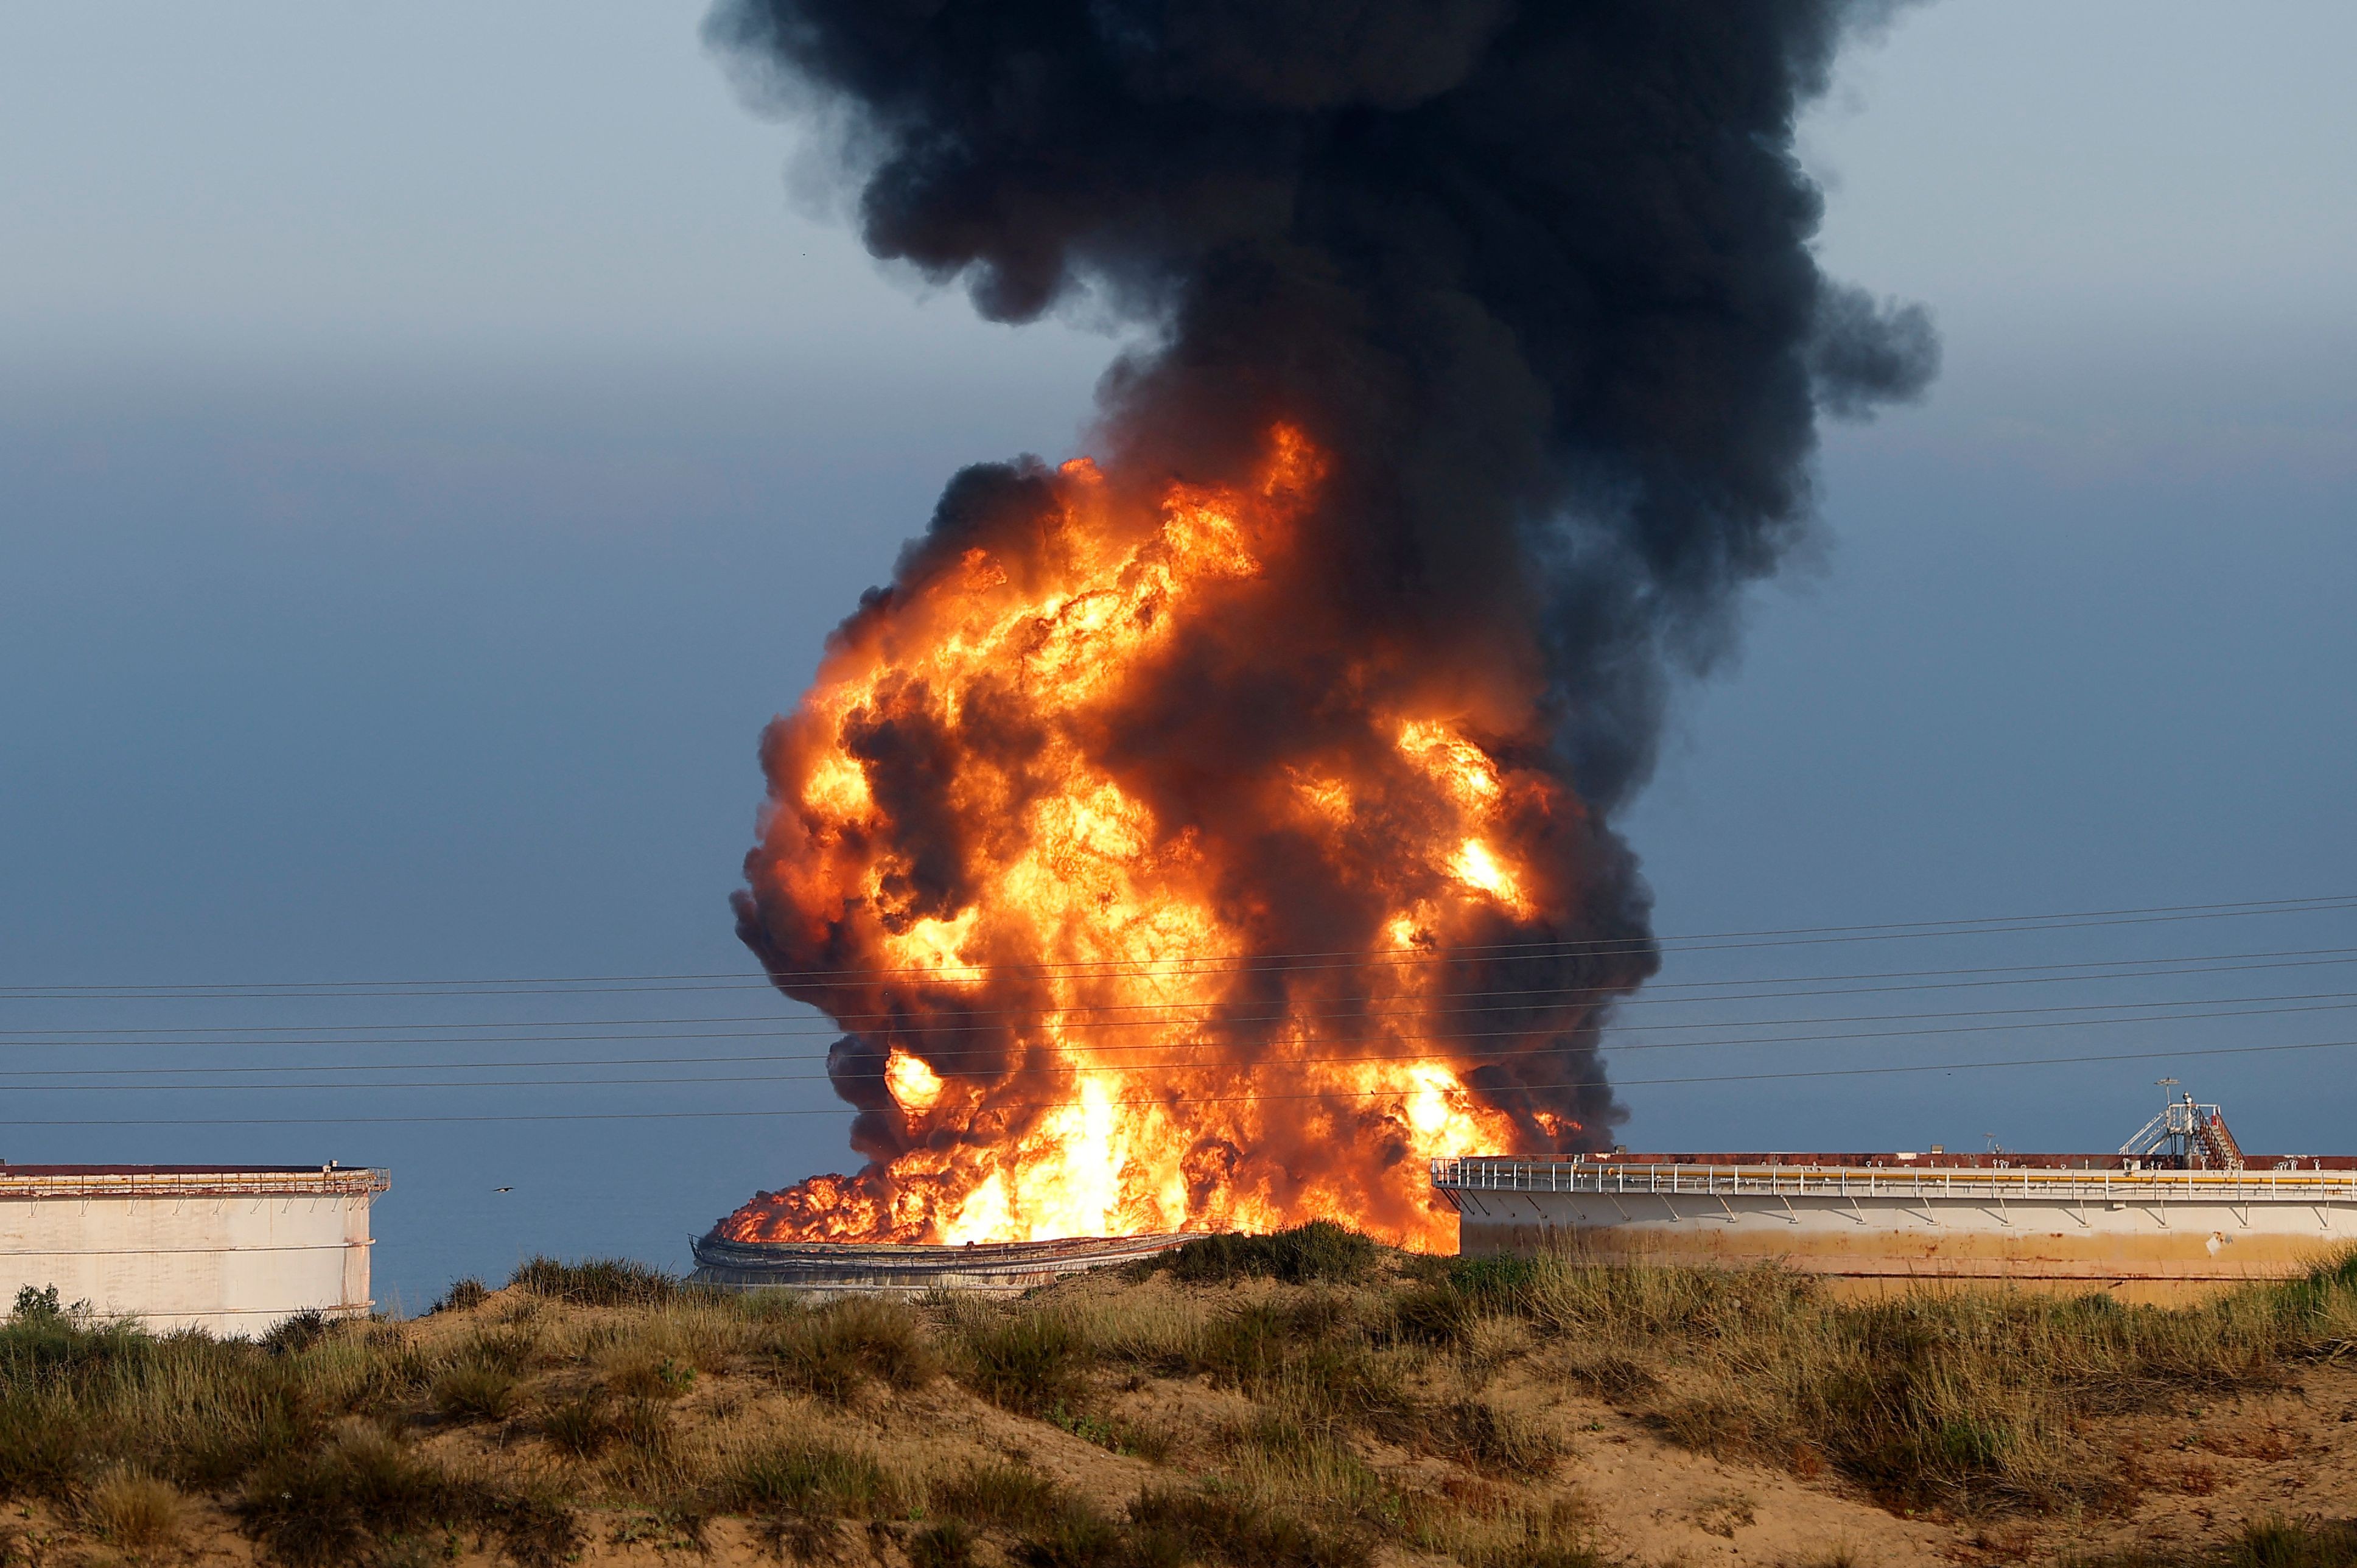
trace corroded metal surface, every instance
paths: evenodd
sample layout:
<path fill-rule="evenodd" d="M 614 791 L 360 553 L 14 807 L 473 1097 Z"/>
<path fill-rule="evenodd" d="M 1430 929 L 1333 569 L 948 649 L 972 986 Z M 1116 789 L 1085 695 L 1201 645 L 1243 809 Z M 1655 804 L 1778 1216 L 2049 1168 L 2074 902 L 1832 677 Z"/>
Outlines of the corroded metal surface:
<path fill-rule="evenodd" d="M 1853 1283 L 1999 1281 L 2061 1290 L 2105 1289 L 2144 1297 L 2176 1295 L 2247 1280 L 2290 1277 L 2357 1244 L 2357 1175 L 2345 1160 L 2254 1165 L 2240 1170 L 2157 1170 L 1987 1161 L 1932 1166 L 1887 1155 L 1835 1163 L 1605 1162 L 1482 1158 L 1435 1161 L 1435 1187 L 1459 1208 L 1461 1251 L 1472 1254 L 1561 1247 L 1610 1258 L 1727 1266 L 1768 1262 Z"/>
<path fill-rule="evenodd" d="M 373 1194 L 389 1190 L 390 1176 L 384 1170 L 335 1165 L 307 1166 L 136 1165 L 36 1165 L 0 1164 L 0 1199 L 64 1197 L 143 1197 L 250 1195 Z"/>
<path fill-rule="evenodd" d="M 737 1243 L 709 1233 L 692 1241 L 695 1283 L 732 1289 L 787 1288 L 823 1294 L 907 1294 L 940 1288 L 1013 1294 L 1067 1274 L 1137 1261 L 1170 1250 L 1190 1238 L 1178 1234 L 949 1246 L 819 1242 Z"/>
<path fill-rule="evenodd" d="M 1889 1156 L 1889 1165 L 1697 1162 L 1659 1164 L 1481 1156 L 1436 1159 L 1430 1163 L 1434 1186 L 1446 1194 L 1476 1191 L 1670 1196 L 1681 1194 L 1831 1197 L 1846 1199 L 1854 1196 L 1956 1197 L 2000 1202 L 2014 1198 L 2050 1201 L 2235 1201 L 2357 1203 L 2357 1170 L 2322 1161 L 2226 1169 L 2125 1168 L 2115 1160 L 2105 1165 L 2034 1165 L 2023 1162 L 1975 1165 L 1930 1165 L 1909 1156 Z"/>
<path fill-rule="evenodd" d="M 1625 1152 L 1561 1155 L 1485 1155 L 1449 1157 L 1435 1162 L 1435 1168 L 1452 1167 L 1575 1172 L 1709 1167 L 1766 1168 L 1781 1171 L 1893 1170 L 1989 1171 L 2125 1171 L 2136 1168 L 2181 1170 L 2184 1166 L 2149 1159 L 2136 1162 L 2116 1152 L 2040 1153 L 2012 1151 L 1945 1152 L 1936 1148 L 1927 1151 L 1834 1152 Z M 2254 1172 L 2307 1170 L 2349 1173 L 2357 1170 L 2357 1155 L 2247 1155 L 2242 1168 Z"/>

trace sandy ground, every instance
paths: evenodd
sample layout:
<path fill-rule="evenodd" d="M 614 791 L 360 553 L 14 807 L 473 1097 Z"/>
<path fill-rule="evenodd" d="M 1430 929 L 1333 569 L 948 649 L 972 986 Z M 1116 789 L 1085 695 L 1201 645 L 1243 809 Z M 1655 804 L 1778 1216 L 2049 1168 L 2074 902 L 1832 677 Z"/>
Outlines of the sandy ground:
<path fill-rule="evenodd" d="M 1563 1472 L 1593 1507 L 1607 1554 L 1638 1564 L 1813 1564 L 1845 1556 L 1863 1568 L 1896 1568 L 1917 1563 L 2029 1563 L 2144 1546 L 2197 1552 L 2234 1539 L 2247 1522 L 2278 1517 L 2357 1518 L 2357 1366 L 2312 1368 L 2296 1390 L 2273 1397 L 2204 1406 L 2110 1424 L 2102 1436 L 2128 1464 L 2134 1506 L 2120 1517 L 2004 1518 L 1976 1521 L 1893 1515 L 1828 1476 L 1804 1479 L 1789 1473 L 1724 1463 L 1659 1443 L 1641 1423 L 1593 1402 L 1566 1396 L 1559 1407 L 1583 1429 Z"/>
<path fill-rule="evenodd" d="M 1638 1416 L 1566 1386 L 1526 1380 L 1505 1395 L 1568 1436 L 1570 1447 L 1550 1487 L 1584 1505 L 1601 1556 L 1634 1568 L 1813 1568 L 1841 1561 L 1862 1568 L 2033 1563 L 2137 1545 L 2193 1551 L 2233 1539 L 2247 1521 L 2273 1517 L 2357 1518 L 2357 1356 L 2307 1369 L 2298 1387 L 2276 1395 L 2180 1410 L 2115 1423 L 2099 1435 L 2126 1463 L 2134 1507 L 2123 1516 L 1957 1520 L 1938 1516 L 1901 1517 L 1875 1505 L 1829 1474 L 1810 1477 L 1714 1459 L 1662 1443 Z M 821 1423 L 835 1435 L 861 1437 L 899 1460 L 953 1468 L 978 1457 L 998 1457 L 1030 1465 L 1114 1508 L 1157 1474 L 1167 1480 L 1211 1463 L 1217 1428 L 1246 1407 L 1203 1383 L 1144 1382 L 1114 1396 L 1123 1416 L 1174 1434 L 1178 1446 L 1163 1466 L 1112 1454 L 1053 1426 L 1008 1415 L 942 1380 L 909 1394 L 873 1393 L 847 1412 L 774 1394 L 750 1379 L 706 1379 L 677 1409 L 690 1422 L 698 1410 L 782 1399 L 781 1417 Z M 0 1563 L 45 1568 L 124 1563 L 250 1564 L 264 1562 L 216 1501 L 190 1499 L 178 1543 L 130 1554 L 92 1540 L 45 1506 L 14 1506 L 0 1513 Z M 641 1512 L 587 1513 L 587 1564 L 775 1563 L 780 1554 L 752 1525 L 719 1520 L 694 1542 Z M 429 1446 L 493 1463 L 535 1463 L 531 1442 L 479 1428 L 431 1435 Z M 834 1560 L 847 1563 L 905 1564 L 902 1526 L 841 1530 Z M 1432 1485 L 1446 1467 L 1402 1451 L 1376 1450 L 1378 1467 Z M 496 1560 L 471 1541 L 421 1543 L 417 1563 L 487 1563 Z M 1391 1548 L 1377 1561 L 1399 1568 L 1438 1562 Z"/>

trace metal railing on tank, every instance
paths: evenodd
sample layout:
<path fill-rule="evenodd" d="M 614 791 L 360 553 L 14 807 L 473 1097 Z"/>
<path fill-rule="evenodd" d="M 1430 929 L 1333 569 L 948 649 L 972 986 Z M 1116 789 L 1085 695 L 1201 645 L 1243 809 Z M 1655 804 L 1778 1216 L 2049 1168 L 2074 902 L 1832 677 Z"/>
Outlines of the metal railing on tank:
<path fill-rule="evenodd" d="M 2026 1166 L 1910 1167 L 1895 1165 L 1639 1164 L 1591 1159 L 1532 1159 L 1509 1156 L 1447 1156 L 1431 1160 L 1431 1180 L 1441 1190 L 1583 1194 L 1954 1197 L 1978 1199 L 2019 1196 L 2068 1200 L 2205 1199 L 2213 1201 L 2357 1202 L 2357 1171 L 2299 1166 L 2288 1169 L 2102 1169 Z"/>
<path fill-rule="evenodd" d="M 337 1166 L 261 1169 L 183 1170 L 10 1168 L 0 1165 L 0 1200 L 33 1198 L 138 1198 L 218 1196 L 314 1196 L 380 1193 L 390 1189 L 389 1173 L 383 1169 Z"/>

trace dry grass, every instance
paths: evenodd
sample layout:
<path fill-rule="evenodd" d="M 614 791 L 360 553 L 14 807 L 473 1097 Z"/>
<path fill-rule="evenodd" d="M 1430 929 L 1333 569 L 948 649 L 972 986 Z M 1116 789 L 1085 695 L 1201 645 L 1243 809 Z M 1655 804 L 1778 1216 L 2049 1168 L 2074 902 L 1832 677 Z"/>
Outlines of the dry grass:
<path fill-rule="evenodd" d="M 1482 1398 L 1471 1397 L 1450 1402 L 1435 1410 L 1435 1436 L 1441 1450 L 1478 1471 L 1525 1479 L 1541 1479 L 1552 1472 L 1565 1453 L 1565 1444 L 1556 1434 L 1529 1418 Z"/>
<path fill-rule="evenodd" d="M 981 1397 L 1015 1413 L 1037 1416 L 1056 1406 L 1075 1404 L 1082 1396 L 1089 1349 L 1067 1318 L 1052 1309 L 1023 1308 L 1000 1313 L 978 1306 L 956 1313 L 952 1321 L 957 1353 L 952 1366 L 958 1379 Z"/>
<path fill-rule="evenodd" d="M 921 1482 L 889 1467 L 864 1448 L 807 1437 L 775 1439 L 737 1455 L 712 1482 L 705 1503 L 712 1511 L 748 1515 L 760 1520 L 772 1542 L 790 1546 L 802 1559 L 826 1555 L 843 1522 L 878 1520 L 908 1512 L 924 1496 Z"/>
<path fill-rule="evenodd" d="M 1127 1520 L 1139 1543 L 1136 1560 L 1216 1563 L 1237 1568 L 1360 1568 L 1372 1558 L 1371 1539 L 1362 1531 L 1325 1530 L 1215 1487 L 1190 1489 L 1161 1488 L 1145 1490 L 1128 1507 Z"/>
<path fill-rule="evenodd" d="M 2103 1557 L 2067 1560 L 2066 1568 L 2357 1568 L 2357 1520 L 2337 1520 L 2267 1519 L 2247 1524 L 2239 1537 L 2219 1551 L 2169 1554 L 2142 1552 Z"/>
<path fill-rule="evenodd" d="M 1508 1498 L 1495 1500 L 1489 1507 L 1431 1510 L 1417 1520 L 1412 1537 L 1415 1544 L 1473 1568 L 1601 1568 L 1605 1560 L 1595 1546 L 1592 1521 L 1577 1499 L 1537 1500 Z"/>
<path fill-rule="evenodd" d="M 1223 1461 L 1217 1475 L 1221 1485 L 1252 1504 L 1275 1512 L 1308 1512 L 1338 1525 L 1383 1526 L 1399 1523 L 1410 1510 L 1402 1489 L 1387 1479 L 1360 1447 L 1333 1432 L 1304 1423 L 1288 1412 L 1272 1410 L 1249 1424 L 1223 1433 Z"/>
<path fill-rule="evenodd" d="M 619 1435 L 619 1426 L 611 1400 L 600 1390 L 553 1402 L 544 1411 L 537 1423 L 542 1435 L 560 1456 L 575 1460 L 594 1460 Z"/>
<path fill-rule="evenodd" d="M 587 1306 L 650 1305 L 676 1299 L 682 1290 L 677 1276 L 628 1260 L 593 1260 L 569 1263 L 540 1255 L 518 1266 L 509 1283 L 511 1287 L 535 1296 Z"/>
<path fill-rule="evenodd" d="M 158 1478 L 126 1471 L 105 1476 L 91 1486 L 82 1503 L 82 1517 L 95 1534 L 111 1544 L 135 1552 L 169 1549 L 178 1543 L 183 1527 L 185 1502 L 178 1489 Z"/>
<path fill-rule="evenodd" d="M 921 1316 L 904 1303 L 870 1298 L 848 1298 L 809 1308 L 780 1310 L 789 1303 L 756 1299 L 750 1309 L 764 1314 L 752 1345 L 776 1380 L 841 1405 L 872 1382 L 902 1391 L 920 1387 L 940 1373 L 942 1361 Z"/>
<path fill-rule="evenodd" d="M 1000 1463 L 983 1463 L 933 1485 L 930 1503 L 942 1520 L 912 1544 L 912 1558 L 943 1563 L 970 1562 L 974 1541 L 994 1540 L 1023 1563 L 1080 1565 L 1213 1563 L 1243 1568 L 1361 1568 L 1370 1559 L 1369 1536 L 1326 1530 L 1237 1491 L 1216 1486 L 1155 1486 L 1143 1490 L 1118 1511 L 1110 1511 L 1028 1469 Z"/>
<path fill-rule="evenodd" d="M 436 1541 L 467 1530 L 496 1542 L 508 1559 L 534 1567 L 564 1562 L 579 1545 L 580 1531 L 571 1505 L 549 1489 L 526 1487 L 448 1467 L 375 1426 L 350 1422 L 318 1444 L 279 1455 L 259 1466 L 248 1478 L 235 1508 L 250 1530 L 274 1555 L 297 1568 L 380 1562 L 418 1541 Z"/>
<path fill-rule="evenodd" d="M 451 1368 L 436 1380 L 430 1395 L 435 1411 L 448 1419 L 465 1422 L 500 1422 L 515 1412 L 520 1398 L 519 1380 L 514 1373 L 497 1367 L 468 1363 Z"/>
<path fill-rule="evenodd" d="M 626 1265 L 529 1263 L 513 1286 L 408 1325 L 298 1321 L 255 1345 L 100 1323 L 39 1297 L 0 1327 L 0 1496 L 39 1504 L 122 1553 L 166 1552 L 187 1518 L 232 1519 L 274 1562 L 393 1563 L 478 1546 L 520 1564 L 559 1562 L 598 1530 L 694 1548 L 716 1518 L 743 1518 L 780 1553 L 904 1556 L 914 1564 L 1256 1563 L 1339 1568 L 1417 1552 L 1476 1568 L 1589 1568 L 1600 1559 L 1557 1405 L 1565 1385 L 1608 1399 L 1675 1444 L 1827 1477 L 1890 1504 L 1980 1513 L 2105 1508 L 2126 1481 L 2102 1434 L 2184 1402 L 2282 1387 L 2312 1358 L 2357 1337 L 2357 1259 L 2290 1285 L 2257 1287 L 2176 1312 L 2007 1294 L 1953 1294 L 1844 1305 L 1789 1273 L 1605 1267 L 1572 1257 L 1470 1261 L 1371 1256 L 1328 1237 L 1206 1251 L 1188 1268 L 1071 1281 L 1012 1304 L 942 1296 L 921 1303 L 705 1294 Z M 2201 1568 L 2354 1568 L 2344 1526 L 2281 1525 Z M 1733 1535 L 1749 1503 L 1737 1493 L 1691 1505 L 1696 1530 Z"/>
<path fill-rule="evenodd" d="M 2158 1409 L 2196 1396 L 2279 1387 L 2309 1348 L 2346 1333 L 2357 1319 L 2357 1260 L 2291 1286 L 2251 1288 L 2192 1308 L 2123 1307 L 2104 1295 L 2070 1299 L 2016 1292 L 1946 1292 L 1872 1303 L 1835 1303 L 1801 1279 L 1774 1273 L 1609 1268 L 1543 1258 L 1512 1268 L 1471 1269 L 1465 1294 L 1500 1310 L 1520 1313 L 1576 1346 L 1566 1369 L 1648 1410 L 1674 1440 L 1706 1451 L 1826 1465 L 1892 1503 L 2042 1509 L 2099 1501 L 2115 1477 L 2079 1436 L 2087 1421 Z"/>

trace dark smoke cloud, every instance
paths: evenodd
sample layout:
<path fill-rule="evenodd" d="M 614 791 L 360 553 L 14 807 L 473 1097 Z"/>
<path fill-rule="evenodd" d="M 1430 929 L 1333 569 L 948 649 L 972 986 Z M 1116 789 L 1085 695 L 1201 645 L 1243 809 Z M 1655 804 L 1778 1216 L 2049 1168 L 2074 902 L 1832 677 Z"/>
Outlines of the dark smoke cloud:
<path fill-rule="evenodd" d="M 1793 156 L 1792 129 L 1846 33 L 1881 24 L 1891 7 L 1823 0 L 723 0 L 709 34 L 759 72 L 769 102 L 832 114 L 870 250 L 942 281 L 963 279 L 985 316 L 1017 322 L 1087 295 L 1160 329 L 1154 346 L 1118 366 L 1106 388 L 1114 438 L 1199 471 L 1254 434 L 1274 405 L 1301 413 L 1362 472 L 1371 455 L 1386 469 L 1351 521 L 1391 577 L 1372 591 L 1408 597 L 1437 623 L 1494 613 L 1502 601 L 1544 621 L 1562 706 L 1564 754 L 1590 800 L 1609 809 L 1646 779 L 1654 754 L 1666 657 L 1706 661 L 1742 584 L 1767 575 L 1805 526 L 1817 414 L 1853 416 L 1922 391 L 1938 361 L 1929 317 L 1824 278 L 1810 252 L 1822 199 Z"/>
<path fill-rule="evenodd" d="M 1920 394 L 1938 360 L 1929 317 L 1824 277 L 1811 251 L 1823 201 L 1794 156 L 1793 128 L 1845 38 L 1885 20 L 1889 5 L 1803 0 L 722 0 L 707 28 L 762 100 L 825 130 L 873 253 L 966 288 L 984 316 L 1020 322 L 1058 308 L 1114 312 L 1148 330 L 1105 377 L 1100 446 L 1114 476 L 1215 478 L 1243 471 L 1281 413 L 1334 456 L 1334 489 L 1311 524 L 1318 603 L 1245 665 L 1226 664 L 1219 643 L 1118 741 L 1165 792 L 1156 809 L 1242 835 L 1201 766 L 1261 767 L 1314 715 L 1356 628 L 1420 650 L 1434 669 L 1544 668 L 1552 763 L 1599 814 L 1590 837 L 1563 853 L 1582 862 L 1593 907 L 1559 912 L 1566 930 L 1642 932 L 1647 900 L 1632 858 L 1600 822 L 1648 778 L 1672 671 L 1706 665 L 1728 641 L 1738 598 L 1806 532 L 1817 420 Z M 1001 467 L 963 475 L 902 570 L 920 570 L 981 512 L 1019 505 L 1027 470 Z M 886 782 L 924 812 L 926 736 L 868 736 Z M 914 908 L 954 897 L 953 854 L 908 889 Z M 1304 909 L 1294 950 L 1315 950 L 1336 917 Z M 744 901 L 747 940 L 778 961 L 755 900 Z M 1568 1030 L 1583 1060 L 1596 1039 L 1592 1019 Z M 1603 978 L 1635 985 L 1652 960 Z"/>

